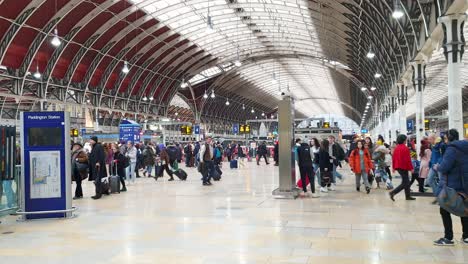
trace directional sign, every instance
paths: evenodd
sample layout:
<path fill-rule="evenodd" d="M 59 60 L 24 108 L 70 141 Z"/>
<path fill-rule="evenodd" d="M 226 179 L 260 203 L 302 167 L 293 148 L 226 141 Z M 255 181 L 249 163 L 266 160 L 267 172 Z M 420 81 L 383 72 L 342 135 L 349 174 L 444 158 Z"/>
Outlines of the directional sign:
<path fill-rule="evenodd" d="M 233 124 L 233 129 L 232 127 L 233 134 L 239 134 L 239 124 L 235 123 L 237 124 Z"/>
<path fill-rule="evenodd" d="M 199 125 L 195 125 L 194 128 L 194 133 L 195 135 L 199 135 L 200 133 L 200 126 Z"/>
<path fill-rule="evenodd" d="M 414 129 L 414 124 L 413 120 L 408 120 L 407 123 L 407 130 L 409 131 L 413 131 Z"/>

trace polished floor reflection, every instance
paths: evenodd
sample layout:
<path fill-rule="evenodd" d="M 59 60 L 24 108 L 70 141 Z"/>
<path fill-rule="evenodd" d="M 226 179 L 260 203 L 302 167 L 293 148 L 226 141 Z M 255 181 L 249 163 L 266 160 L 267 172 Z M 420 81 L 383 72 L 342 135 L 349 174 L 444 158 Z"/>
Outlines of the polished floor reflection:
<path fill-rule="evenodd" d="M 43 220 L 17 223 L 15 217 L 2 218 L 0 226 L 0 263 L 203 263 L 337 263 L 341 264 L 352 263 L 468 263 L 468 247 L 458 244 L 454 247 L 442 248 L 432 246 L 432 241 L 440 237 L 443 230 L 437 207 L 430 204 L 432 198 L 420 198 L 413 202 L 406 202 L 401 194 L 394 203 L 389 200 L 385 190 L 372 190 L 371 194 L 357 193 L 353 186 L 354 179 L 346 169 L 343 173 L 348 176 L 344 183 L 338 185 L 337 191 L 322 195 L 319 199 L 276 200 L 271 197 L 272 190 L 277 187 L 277 168 L 270 165 L 258 165 L 249 162 L 245 168 L 231 170 L 225 167 L 222 181 L 210 187 L 202 187 L 198 173 L 193 169 L 187 169 L 190 179 L 186 182 L 175 181 L 171 182 L 142 178 L 134 185 L 130 185 L 128 193 L 116 194 L 97 201 L 91 200 L 92 184 L 86 183 L 85 198 L 75 203 L 79 209 L 77 218 L 66 220 Z M 454 227 L 457 240 L 461 237 L 460 221 L 454 218 Z"/>

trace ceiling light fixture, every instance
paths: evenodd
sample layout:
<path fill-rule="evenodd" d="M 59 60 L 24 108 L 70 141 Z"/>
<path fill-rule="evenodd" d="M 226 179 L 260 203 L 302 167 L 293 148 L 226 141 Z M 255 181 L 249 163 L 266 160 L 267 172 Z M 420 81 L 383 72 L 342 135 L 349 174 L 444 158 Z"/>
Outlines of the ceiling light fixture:
<path fill-rule="evenodd" d="M 374 86 L 373 85 L 370 89 L 372 90 L 370 91 L 375 91 L 377 88 Z"/>
<path fill-rule="evenodd" d="M 122 71 L 124 74 L 128 74 L 129 73 L 128 62 L 126 61 L 124 61 L 124 65 L 122 69 Z"/>
<path fill-rule="evenodd" d="M 147 96 L 143 97 L 143 101 L 147 101 L 149 99 L 146 97 Z"/>
<path fill-rule="evenodd" d="M 264 116 L 265 116 L 265 113 L 263 111 L 261 115 Z"/>
<path fill-rule="evenodd" d="M 366 57 L 370 59 L 373 59 L 375 57 L 375 53 L 370 49 L 367 54 Z"/>
<path fill-rule="evenodd" d="M 245 104 L 242 105 L 242 106 L 243 111 L 244 110 L 246 109 Z"/>
<path fill-rule="evenodd" d="M 275 84 L 279 81 L 276 79 L 276 75 L 274 72 L 272 75 L 272 83 Z"/>
<path fill-rule="evenodd" d="M 370 95 L 369 97 L 368 95 L 368 99 L 373 99 L 373 96 Z"/>
<path fill-rule="evenodd" d="M 395 0 L 394 3 L 394 10 L 392 14 L 392 17 L 396 19 L 399 19 L 403 17 L 404 15 L 403 10 L 402 12 L 401 4 L 399 0 Z"/>
<path fill-rule="evenodd" d="M 57 47 L 61 45 L 61 42 L 58 36 L 58 31 L 56 27 L 54 30 L 53 37 L 51 41 L 51 44 L 55 47 Z"/>
<path fill-rule="evenodd" d="M 366 91 L 368 89 L 365 87 L 361 87 L 361 91 Z"/>
<path fill-rule="evenodd" d="M 382 76 L 382 74 L 378 73 L 375 73 L 374 77 L 377 78 L 383 77 Z"/>
<path fill-rule="evenodd" d="M 36 71 L 33 75 L 34 78 L 39 79 L 42 77 L 41 73 L 39 72 L 38 65 L 36 67 Z"/>
<path fill-rule="evenodd" d="M 151 101 L 155 100 L 154 99 L 152 96 L 148 99 Z"/>
<path fill-rule="evenodd" d="M 211 98 L 214 99 L 215 98 L 215 94 L 213 89 L 211 93 Z"/>
<path fill-rule="evenodd" d="M 208 6 L 207 22 L 206 33 L 210 34 L 214 32 L 214 30 L 212 18 L 210 14 L 210 7 Z"/>
<path fill-rule="evenodd" d="M 181 87 L 183 89 L 187 88 L 188 86 L 189 85 L 185 82 L 185 78 L 183 78 L 181 84 L 180 88 Z"/>
<path fill-rule="evenodd" d="M 255 111 L 252 107 L 251 112 L 251 113 L 255 113 Z"/>
<path fill-rule="evenodd" d="M 229 106 L 230 104 L 229 100 L 227 99 L 225 104 L 227 105 L 225 106 Z"/>
<path fill-rule="evenodd" d="M 237 49 L 237 57 L 234 63 L 234 64 L 236 67 L 240 67 L 242 66 L 242 62 L 240 61 L 239 48 L 238 46 Z"/>
<path fill-rule="evenodd" d="M 205 92 L 203 96 L 204 99 L 207 99 L 208 97 L 208 95 L 205 89 Z"/>

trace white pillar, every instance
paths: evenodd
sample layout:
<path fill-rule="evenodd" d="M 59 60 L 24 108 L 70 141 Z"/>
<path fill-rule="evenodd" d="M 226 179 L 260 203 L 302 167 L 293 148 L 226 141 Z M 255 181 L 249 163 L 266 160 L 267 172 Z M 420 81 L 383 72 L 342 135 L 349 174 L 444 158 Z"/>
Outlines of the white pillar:
<path fill-rule="evenodd" d="M 462 92 L 462 88 L 460 80 L 460 68 L 463 64 L 462 60 L 465 43 L 463 36 L 464 23 L 467 17 L 465 14 L 456 14 L 440 17 L 439 20 L 442 24 L 444 32 L 444 52 L 448 65 L 448 102 L 449 124 L 449 129 L 457 129 L 463 139 L 465 134 L 464 131 L 463 111 Z"/>
<path fill-rule="evenodd" d="M 416 93 L 416 145 L 418 156 L 419 156 L 421 141 L 424 136 L 424 110 L 423 93 L 425 86 L 425 70 L 426 64 L 422 61 L 411 62 L 413 69 L 413 83 Z"/>
<path fill-rule="evenodd" d="M 400 108 L 400 134 L 408 135 L 407 134 L 407 129 L 406 110 L 406 104 L 408 97 L 407 91 L 407 87 L 403 84 L 399 84 L 401 85 L 398 85 L 398 97 Z"/>

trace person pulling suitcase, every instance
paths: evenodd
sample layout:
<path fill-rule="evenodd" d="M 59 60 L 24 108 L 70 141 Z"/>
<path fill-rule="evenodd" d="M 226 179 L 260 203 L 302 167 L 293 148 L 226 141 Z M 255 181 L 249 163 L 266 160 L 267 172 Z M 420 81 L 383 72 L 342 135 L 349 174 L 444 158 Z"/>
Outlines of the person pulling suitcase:
<path fill-rule="evenodd" d="M 126 157 L 121 153 L 119 148 L 116 144 L 112 144 L 112 150 L 114 154 L 113 159 L 114 159 L 113 164 L 114 162 L 115 166 L 113 166 L 113 170 L 112 175 L 117 175 L 119 178 L 121 186 L 122 184 L 122 189 L 120 189 L 120 192 L 126 192 L 127 190 L 125 183 L 125 169 Z"/>

